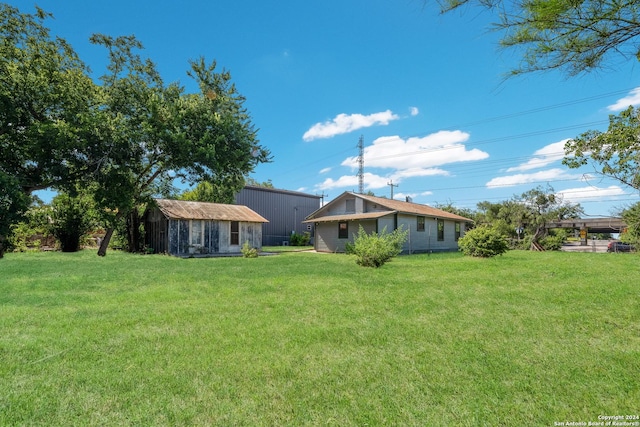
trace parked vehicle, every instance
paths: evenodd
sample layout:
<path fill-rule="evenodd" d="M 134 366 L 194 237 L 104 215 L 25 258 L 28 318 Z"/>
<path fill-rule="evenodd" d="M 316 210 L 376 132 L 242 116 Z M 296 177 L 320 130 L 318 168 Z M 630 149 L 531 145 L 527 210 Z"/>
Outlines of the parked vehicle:
<path fill-rule="evenodd" d="M 607 248 L 607 252 L 630 252 L 635 251 L 635 247 L 631 244 L 619 241 L 613 241 L 609 243 Z"/>

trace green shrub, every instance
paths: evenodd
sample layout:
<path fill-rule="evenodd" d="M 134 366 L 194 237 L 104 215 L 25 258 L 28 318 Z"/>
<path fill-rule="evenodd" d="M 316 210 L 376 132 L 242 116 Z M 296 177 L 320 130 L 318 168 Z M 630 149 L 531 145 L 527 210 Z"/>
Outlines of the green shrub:
<path fill-rule="evenodd" d="M 248 241 L 247 242 L 246 240 L 241 249 L 244 258 L 257 258 L 258 256 L 258 250 L 255 248 L 251 247 Z"/>
<path fill-rule="evenodd" d="M 488 226 L 480 226 L 467 232 L 464 237 L 460 238 L 458 242 L 460 250 L 466 255 L 477 257 L 491 257 L 505 253 L 508 249 L 508 244 L 504 236 L 495 228 Z"/>
<path fill-rule="evenodd" d="M 540 244 L 545 250 L 550 251 L 556 251 L 560 250 L 565 239 L 564 236 L 558 235 L 549 235 L 540 240 Z"/>
<path fill-rule="evenodd" d="M 51 207 L 38 204 L 30 207 L 23 217 L 23 221 L 17 223 L 12 225 L 8 241 L 8 247 L 15 252 L 36 251 L 45 245 L 51 246 L 55 245 L 55 240 L 50 232 L 50 223 Z"/>
<path fill-rule="evenodd" d="M 299 234 L 294 232 L 290 237 L 289 244 L 292 246 L 308 246 L 310 243 L 310 234 L 309 232 L 305 232 L 301 234 Z"/>
<path fill-rule="evenodd" d="M 386 233 L 386 226 L 379 235 L 376 231 L 368 235 L 361 225 L 358 232 L 354 238 L 354 242 L 352 248 L 346 248 L 346 252 L 352 252 L 356 257 L 356 264 L 367 267 L 379 267 L 396 255 L 400 254 L 408 235 L 408 231 L 400 229 L 396 229 L 391 233 Z"/>
<path fill-rule="evenodd" d="M 59 241 L 63 252 L 74 252 L 79 250 L 81 241 L 85 234 L 96 226 L 97 222 L 93 208 L 93 201 L 89 196 L 81 195 L 75 197 L 62 193 L 52 199 L 52 205 L 51 216 L 52 222 L 50 226 L 51 232 Z"/>

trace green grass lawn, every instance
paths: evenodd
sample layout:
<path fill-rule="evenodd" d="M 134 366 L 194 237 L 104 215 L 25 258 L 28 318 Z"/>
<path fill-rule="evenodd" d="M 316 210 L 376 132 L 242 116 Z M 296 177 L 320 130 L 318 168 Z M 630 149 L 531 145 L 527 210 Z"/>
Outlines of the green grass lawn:
<path fill-rule="evenodd" d="M 301 252 L 252 259 L 236 258 L 183 259 L 110 252 L 105 259 L 89 251 L 74 254 L 52 253 L 7 254 L 0 262 L 0 425 L 330 425 L 509 426 L 598 421 L 598 415 L 640 414 L 640 257 L 632 254 L 510 252 L 494 259 L 473 259 L 454 254 L 400 256 L 379 269 L 360 268 L 350 256 Z"/>

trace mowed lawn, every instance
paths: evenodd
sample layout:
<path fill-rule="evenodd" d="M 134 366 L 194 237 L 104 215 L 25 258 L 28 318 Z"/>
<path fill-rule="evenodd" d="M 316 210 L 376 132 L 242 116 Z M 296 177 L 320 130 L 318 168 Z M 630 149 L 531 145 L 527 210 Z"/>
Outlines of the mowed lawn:
<path fill-rule="evenodd" d="M 359 268 L 350 255 L 289 253 L 255 259 L 234 258 L 190 259 L 111 252 L 103 259 L 90 250 L 74 254 L 52 253 L 7 254 L 0 264 L 0 425 L 332 425 L 509 426 L 598 421 L 599 415 L 640 414 L 640 257 L 634 254 L 538 253 L 515 251 L 493 259 L 475 259 L 456 254 L 402 256 L 378 269 Z"/>

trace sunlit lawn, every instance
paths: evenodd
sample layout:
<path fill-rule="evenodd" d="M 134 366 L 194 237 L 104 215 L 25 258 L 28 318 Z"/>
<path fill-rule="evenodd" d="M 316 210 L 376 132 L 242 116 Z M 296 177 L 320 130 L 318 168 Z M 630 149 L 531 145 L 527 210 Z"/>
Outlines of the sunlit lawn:
<path fill-rule="evenodd" d="M 360 268 L 350 256 L 302 252 L 250 259 L 238 258 L 189 259 L 110 252 L 105 259 L 87 251 L 75 254 L 49 253 L 6 254 L 0 265 L 0 425 L 469 425 L 552 425 L 556 422 L 597 421 L 599 415 L 640 413 L 640 256 L 629 254 L 511 252 L 495 259 L 474 259 L 455 254 L 401 256 L 379 269 Z"/>

